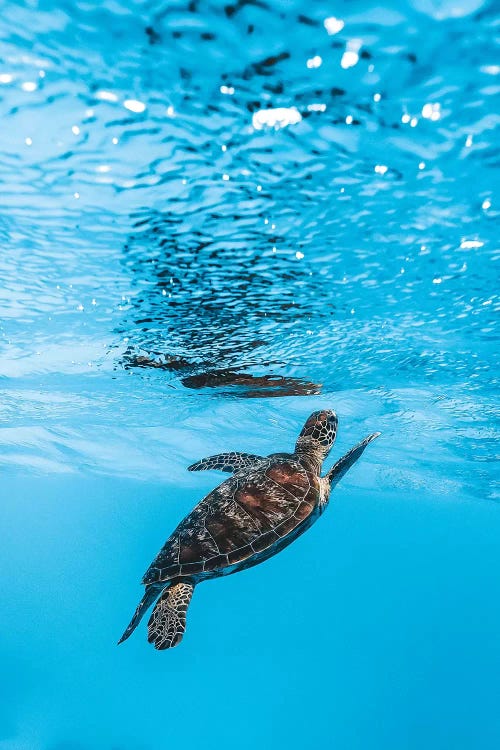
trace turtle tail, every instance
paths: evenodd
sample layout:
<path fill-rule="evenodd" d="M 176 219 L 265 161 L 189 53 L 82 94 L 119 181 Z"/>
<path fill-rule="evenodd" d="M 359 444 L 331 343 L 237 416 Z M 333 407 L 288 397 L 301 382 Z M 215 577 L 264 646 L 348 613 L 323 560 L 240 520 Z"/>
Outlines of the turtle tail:
<path fill-rule="evenodd" d="M 194 584 L 189 581 L 183 581 L 173 585 L 163 592 L 155 606 L 148 623 L 148 641 L 154 644 L 156 649 L 162 650 L 174 647 L 180 643 L 184 634 L 186 626 L 186 614 L 194 589 Z"/>
<path fill-rule="evenodd" d="M 158 596 L 162 589 L 157 586 L 151 585 L 147 587 L 143 597 L 139 603 L 133 616 L 127 628 L 118 642 L 118 646 L 129 637 L 136 628 L 147 610 Z"/>

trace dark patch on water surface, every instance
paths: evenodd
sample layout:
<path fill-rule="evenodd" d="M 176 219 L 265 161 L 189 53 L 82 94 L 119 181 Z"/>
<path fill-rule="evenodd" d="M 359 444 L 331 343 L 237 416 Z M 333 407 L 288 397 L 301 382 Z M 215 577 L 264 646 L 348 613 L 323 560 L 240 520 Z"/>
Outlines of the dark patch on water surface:
<path fill-rule="evenodd" d="M 315 282 L 307 267 L 298 263 L 295 253 L 279 254 L 276 247 L 284 239 L 273 231 L 268 235 L 251 227 L 255 222 L 254 208 L 241 205 L 232 218 L 232 239 L 219 240 L 217 234 L 229 218 L 214 211 L 206 212 L 196 229 L 192 229 L 193 216 L 149 214 L 136 220 L 136 232 L 130 237 L 124 252 L 126 267 L 138 283 L 148 281 L 147 291 L 136 296 L 129 314 L 132 340 L 122 362 L 126 368 L 156 369 L 175 374 L 184 387 L 195 389 L 233 387 L 232 394 L 247 396 L 307 395 L 320 393 L 320 386 L 310 380 L 288 374 L 282 362 L 268 363 L 267 348 L 274 338 L 315 314 L 317 308 Z M 322 300 L 323 314 L 332 308 L 332 301 Z M 274 364 L 279 366 L 279 372 L 267 369 Z"/>
<path fill-rule="evenodd" d="M 321 391 L 321 385 L 310 382 L 297 378 L 270 374 L 264 375 L 255 375 L 251 373 L 239 372 L 230 369 L 208 370 L 202 367 L 191 364 L 188 360 L 169 356 L 154 359 L 148 356 L 130 353 L 123 356 L 124 369 L 138 368 L 162 370 L 171 373 L 177 373 L 183 386 L 192 389 L 222 389 L 221 393 L 249 398 L 256 397 L 271 397 L 295 395 L 318 395 Z M 229 387 L 229 391 L 222 390 Z"/>

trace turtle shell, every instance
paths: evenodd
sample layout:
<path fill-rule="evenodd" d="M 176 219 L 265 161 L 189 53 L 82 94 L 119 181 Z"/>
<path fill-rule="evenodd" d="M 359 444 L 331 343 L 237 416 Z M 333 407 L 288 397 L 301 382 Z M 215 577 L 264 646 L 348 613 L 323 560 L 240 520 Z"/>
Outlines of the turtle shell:
<path fill-rule="evenodd" d="M 257 467 L 238 473 L 225 481 L 205 497 L 176 528 L 145 574 L 143 583 L 148 585 L 190 575 L 197 580 L 221 575 L 250 566 L 275 553 L 299 534 L 301 525 L 308 527 L 307 519 L 312 516 L 319 503 L 319 476 L 308 470 L 292 456 L 280 458 L 271 457 Z"/>

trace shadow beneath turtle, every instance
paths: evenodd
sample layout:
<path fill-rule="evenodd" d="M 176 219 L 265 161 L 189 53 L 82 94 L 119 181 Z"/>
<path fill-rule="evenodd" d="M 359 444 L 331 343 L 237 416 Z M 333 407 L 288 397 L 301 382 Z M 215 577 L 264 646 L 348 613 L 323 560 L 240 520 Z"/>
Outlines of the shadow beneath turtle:
<path fill-rule="evenodd" d="M 271 374 L 261 375 L 236 371 L 227 369 L 209 370 L 183 375 L 180 379 L 181 384 L 186 388 L 195 389 L 218 389 L 221 394 L 249 398 L 275 397 L 295 395 L 318 395 L 321 391 L 321 385 L 299 378 Z M 125 369 L 136 368 L 163 370 L 168 372 L 185 373 L 193 369 L 191 364 L 182 358 L 168 357 L 156 360 L 147 356 L 130 354 L 124 357 L 123 362 Z"/>
<path fill-rule="evenodd" d="M 136 217 L 136 223 L 124 249 L 124 263 L 132 276 L 131 305 L 121 332 L 129 339 L 127 348 L 120 358 L 124 369 L 159 370 L 169 374 L 183 387 L 191 389 L 218 389 L 221 394 L 245 397 L 267 397 L 319 394 L 321 386 L 309 378 L 290 373 L 283 349 L 302 321 L 310 320 L 312 314 L 328 312 L 328 302 L 317 305 L 316 284 L 307 266 L 302 266 L 291 251 L 280 255 L 273 252 L 274 243 L 280 241 L 275 232 L 260 234 L 246 227 L 248 217 L 244 213 L 227 217 L 211 210 L 205 213 L 203 220 L 185 205 L 181 212 L 172 200 L 170 212 L 161 213 L 148 210 Z M 223 226 L 227 235 L 221 236 Z"/>

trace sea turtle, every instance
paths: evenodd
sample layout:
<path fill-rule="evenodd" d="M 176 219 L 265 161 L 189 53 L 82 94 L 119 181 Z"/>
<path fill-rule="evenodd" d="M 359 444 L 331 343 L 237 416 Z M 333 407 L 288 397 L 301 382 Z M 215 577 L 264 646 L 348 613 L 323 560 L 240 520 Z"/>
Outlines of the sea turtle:
<path fill-rule="evenodd" d="M 266 457 L 238 452 L 224 453 L 206 458 L 190 466 L 191 471 L 217 469 L 234 474 L 207 495 L 176 528 L 142 578 L 146 591 L 119 643 L 129 637 L 150 605 L 157 600 L 148 624 L 148 641 L 161 650 L 176 646 L 182 639 L 186 624 L 186 614 L 195 586 L 203 580 L 233 573 L 255 565 L 277 553 L 310 527 L 326 508 L 332 489 L 361 455 L 368 444 L 381 433 L 376 432 L 367 437 L 336 462 L 325 476 L 321 478 L 321 467 L 335 440 L 338 421 L 334 411 L 322 410 L 313 413 L 307 420 L 297 440 L 294 453 L 275 453 Z"/>

